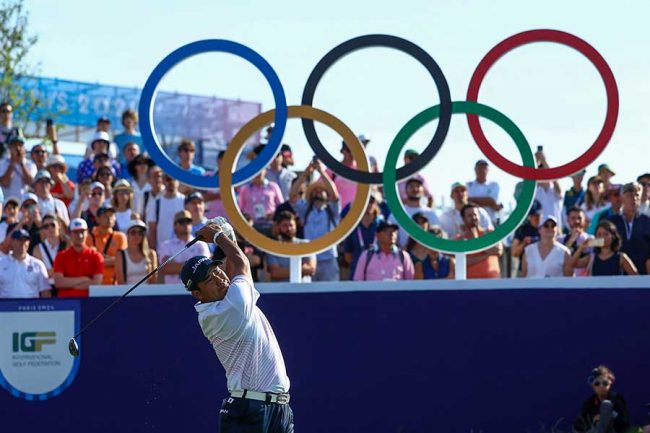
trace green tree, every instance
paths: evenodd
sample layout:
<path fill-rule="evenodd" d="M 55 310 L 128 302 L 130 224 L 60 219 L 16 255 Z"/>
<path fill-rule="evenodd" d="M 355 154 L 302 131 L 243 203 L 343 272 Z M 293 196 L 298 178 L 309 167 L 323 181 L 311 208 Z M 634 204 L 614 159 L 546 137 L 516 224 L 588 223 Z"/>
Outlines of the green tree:
<path fill-rule="evenodd" d="M 37 35 L 28 35 L 28 14 L 25 9 L 23 0 L 4 0 L 0 5 L 0 101 L 8 101 L 14 107 L 14 118 L 17 126 L 26 126 L 32 112 L 40 105 L 41 101 L 33 91 L 24 89 L 20 81 L 37 73 L 37 66 L 30 64 L 27 57 L 29 51 L 38 40 Z"/>

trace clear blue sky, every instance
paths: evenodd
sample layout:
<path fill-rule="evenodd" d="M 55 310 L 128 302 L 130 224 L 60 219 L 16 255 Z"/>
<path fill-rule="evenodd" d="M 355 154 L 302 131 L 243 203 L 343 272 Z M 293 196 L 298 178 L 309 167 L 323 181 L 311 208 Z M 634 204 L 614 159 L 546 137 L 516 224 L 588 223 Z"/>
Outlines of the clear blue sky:
<path fill-rule="evenodd" d="M 313 66 L 330 49 L 349 38 L 370 33 L 387 33 L 407 38 L 431 53 L 446 74 L 454 100 L 464 100 L 471 74 L 483 55 L 504 38 L 527 29 L 552 28 L 570 32 L 588 41 L 605 57 L 617 78 L 621 104 L 617 129 L 610 145 L 595 163 L 606 162 L 619 173 L 613 180 L 623 183 L 650 169 L 647 156 L 650 135 L 645 107 L 650 95 L 650 32 L 646 31 L 650 4 L 642 1 L 547 1 L 543 2 L 455 0 L 298 2 L 294 1 L 133 1 L 89 2 L 62 0 L 55 2 L 27 1 L 31 30 L 41 38 L 32 52 L 32 59 L 41 63 L 41 75 L 69 79 L 141 87 L 156 64 L 169 52 L 188 42 L 208 38 L 226 38 L 248 45 L 268 60 L 282 80 L 289 104 L 299 104 L 305 82 Z M 567 162 L 582 153 L 599 133 L 605 114 L 605 89 L 595 69 L 581 54 L 561 45 L 543 43 L 524 46 L 503 57 L 488 73 L 478 100 L 504 112 L 522 129 L 532 146 L 543 145 L 551 164 Z M 368 151 L 381 161 L 400 126 L 422 109 L 439 103 L 435 87 L 423 68 L 411 58 L 390 49 L 375 48 L 356 52 L 336 64 L 324 78 L 317 90 L 314 105 L 339 117 L 356 132 L 373 138 Z M 274 107 L 271 92 L 259 73 L 243 61 L 225 54 L 205 54 L 185 61 L 166 76 L 161 89 L 259 101 L 265 110 Z M 465 117 L 455 116 L 441 153 L 423 170 L 436 190 L 436 200 L 447 197 L 451 182 L 473 178 L 473 163 L 482 156 L 469 134 Z M 313 155 L 303 136 L 299 120 L 291 120 L 284 141 L 293 145 L 300 167 Z M 514 146 L 504 133 L 484 122 L 485 133 L 498 149 L 515 161 L 519 159 Z M 492 166 L 491 178 L 502 184 L 501 201 L 510 203 L 514 184 L 519 180 Z M 431 124 L 414 137 L 408 147 L 422 149 L 436 126 Z M 325 127 L 318 129 L 331 152 L 338 152 L 340 139 Z M 595 164 L 588 168 L 588 175 L 595 173 Z"/>

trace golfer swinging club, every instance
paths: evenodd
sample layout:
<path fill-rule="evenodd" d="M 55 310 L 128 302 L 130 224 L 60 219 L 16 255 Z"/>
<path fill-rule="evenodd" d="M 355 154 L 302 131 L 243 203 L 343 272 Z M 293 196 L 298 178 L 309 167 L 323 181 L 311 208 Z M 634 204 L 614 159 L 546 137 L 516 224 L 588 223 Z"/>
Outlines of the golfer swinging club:
<path fill-rule="evenodd" d="M 255 303 L 260 295 L 253 285 L 248 259 L 236 243 L 232 226 L 220 217 L 210 222 L 198 231 L 197 236 L 204 240 L 212 240 L 221 250 L 225 256 L 225 272 L 219 267 L 219 263 L 207 257 L 195 256 L 186 262 L 181 271 L 181 279 L 186 288 L 199 301 L 195 306 L 202 331 L 213 346 L 218 358 L 225 369 L 230 397 L 224 400 L 220 412 L 220 433 L 294 433 L 293 416 L 289 403 L 289 380 L 280 348 L 268 320 Z"/>

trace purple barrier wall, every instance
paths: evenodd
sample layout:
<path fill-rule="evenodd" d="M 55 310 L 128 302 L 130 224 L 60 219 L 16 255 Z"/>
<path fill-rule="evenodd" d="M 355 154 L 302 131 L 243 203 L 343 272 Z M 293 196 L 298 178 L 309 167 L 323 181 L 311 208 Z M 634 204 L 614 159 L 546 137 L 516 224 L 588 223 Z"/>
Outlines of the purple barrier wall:
<path fill-rule="evenodd" d="M 650 423 L 643 404 L 650 401 L 650 313 L 650 290 L 617 288 L 592 290 L 555 289 L 313 293 L 309 294 L 266 294 L 258 302 L 272 324 L 282 347 L 291 381 L 292 406 L 298 432 L 404 433 L 419 432 L 536 432 L 559 421 L 559 429 L 565 432 L 591 390 L 585 381 L 590 370 L 600 362 L 609 365 L 617 375 L 616 389 L 625 396 L 635 423 Z M 131 297 L 82 338 L 79 370 L 72 384 L 58 396 L 42 401 L 26 401 L 0 389 L 0 405 L 3 415 L 3 431 L 40 432 L 217 432 L 219 405 L 226 394 L 224 372 L 197 324 L 190 296 Z M 85 323 L 111 302 L 111 297 L 81 300 L 81 324 Z M 11 348 L 2 346 L 0 353 L 4 357 Z M 67 345 L 67 339 L 59 338 L 56 344 Z"/>

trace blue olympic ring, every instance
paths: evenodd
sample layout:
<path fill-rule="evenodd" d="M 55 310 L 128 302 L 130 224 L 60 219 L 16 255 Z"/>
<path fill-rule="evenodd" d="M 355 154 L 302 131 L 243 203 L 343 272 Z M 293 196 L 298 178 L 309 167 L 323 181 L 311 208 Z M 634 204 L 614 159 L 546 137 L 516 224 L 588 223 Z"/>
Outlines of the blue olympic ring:
<path fill-rule="evenodd" d="M 219 175 L 209 176 L 202 176 L 190 173 L 179 166 L 171 160 L 163 150 L 156 136 L 153 123 L 153 104 L 159 82 L 171 68 L 185 59 L 198 54 L 209 52 L 226 52 L 240 57 L 254 65 L 264 76 L 270 85 L 275 103 L 275 111 L 274 128 L 267 144 L 262 152 L 247 165 L 233 174 L 233 182 L 242 183 L 253 177 L 271 162 L 281 145 L 288 117 L 288 110 L 285 94 L 279 78 L 273 68 L 263 57 L 253 50 L 241 44 L 232 41 L 219 39 L 211 39 L 192 42 L 177 49 L 168 55 L 157 65 L 148 78 L 142 91 L 139 106 L 140 130 L 145 148 L 162 169 L 166 173 L 183 183 L 198 188 L 219 188 Z"/>

